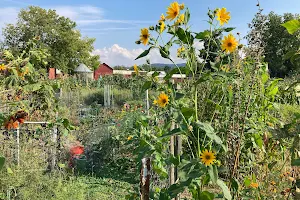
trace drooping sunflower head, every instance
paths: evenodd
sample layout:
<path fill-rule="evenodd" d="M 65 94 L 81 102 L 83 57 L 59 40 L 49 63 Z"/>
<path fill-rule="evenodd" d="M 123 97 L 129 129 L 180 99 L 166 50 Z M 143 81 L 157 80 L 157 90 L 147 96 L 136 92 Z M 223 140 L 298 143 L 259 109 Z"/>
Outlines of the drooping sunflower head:
<path fill-rule="evenodd" d="M 217 161 L 216 160 L 216 157 L 214 152 L 213 151 L 205 150 L 201 153 L 200 158 L 201 158 L 201 162 L 207 166 L 209 166 L 213 164 L 213 162 Z"/>
<path fill-rule="evenodd" d="M 162 33 L 165 29 L 165 24 L 162 20 L 160 23 L 160 33 Z"/>
<path fill-rule="evenodd" d="M 184 14 L 181 14 L 178 18 L 175 24 L 177 25 L 181 25 L 180 24 L 184 23 L 184 16 L 185 18 Z"/>
<path fill-rule="evenodd" d="M 158 105 L 163 108 L 169 103 L 169 98 L 165 93 L 161 93 L 158 97 L 157 102 Z"/>
<path fill-rule="evenodd" d="M 147 45 L 149 40 L 150 34 L 149 35 L 149 30 L 146 28 L 142 28 L 144 29 L 141 29 L 140 41 L 145 45 Z"/>
<path fill-rule="evenodd" d="M 217 20 L 221 23 L 219 24 L 224 25 L 224 23 L 228 23 L 228 22 L 230 19 L 230 12 L 228 12 L 227 13 L 226 8 L 221 8 L 223 9 L 217 9 L 217 14 L 216 12 Z"/>
<path fill-rule="evenodd" d="M 178 16 L 180 12 L 180 8 L 178 2 L 175 2 L 171 3 L 167 10 L 167 14 L 166 19 L 173 20 Z"/>
<path fill-rule="evenodd" d="M 238 42 L 235 37 L 231 34 L 230 33 L 227 37 L 226 35 L 222 41 L 222 50 L 226 52 L 230 52 L 231 53 L 235 51 L 238 45 Z"/>

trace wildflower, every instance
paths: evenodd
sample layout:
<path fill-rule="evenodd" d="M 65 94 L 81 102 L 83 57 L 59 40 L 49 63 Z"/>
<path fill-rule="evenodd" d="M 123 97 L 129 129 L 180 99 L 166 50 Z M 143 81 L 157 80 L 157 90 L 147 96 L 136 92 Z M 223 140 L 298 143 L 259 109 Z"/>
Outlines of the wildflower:
<path fill-rule="evenodd" d="M 225 72 L 229 72 L 230 68 L 231 67 L 225 65 L 221 67 L 221 70 Z"/>
<path fill-rule="evenodd" d="M 259 184 L 258 186 L 258 183 L 252 182 L 250 185 L 250 187 L 254 189 L 258 188 Z"/>
<path fill-rule="evenodd" d="M 228 88 L 228 90 L 232 90 L 232 85 L 229 85 Z"/>
<path fill-rule="evenodd" d="M 221 23 L 219 24 L 224 25 L 224 23 L 228 23 L 228 22 L 230 19 L 230 12 L 228 12 L 227 13 L 226 8 L 221 8 L 223 9 L 218 9 L 216 14 L 217 18 L 217 20 Z"/>
<path fill-rule="evenodd" d="M 276 182 L 274 181 L 269 182 L 272 184 L 270 185 L 274 185 L 272 186 L 276 185 Z"/>
<path fill-rule="evenodd" d="M 167 14 L 166 19 L 173 20 L 178 16 L 180 12 L 180 8 L 178 2 L 175 2 L 171 3 L 167 10 Z"/>
<path fill-rule="evenodd" d="M 175 24 L 178 25 L 182 24 L 184 21 L 184 16 L 185 18 L 184 14 L 181 14 L 178 18 Z"/>
<path fill-rule="evenodd" d="M 181 54 L 184 50 L 185 52 L 185 49 L 183 45 L 182 48 L 181 46 L 178 50 L 177 48 L 177 55 L 179 58 Z"/>
<path fill-rule="evenodd" d="M 136 64 L 135 63 L 133 67 L 135 72 L 138 76 L 139 73 L 139 70 Z"/>
<path fill-rule="evenodd" d="M 227 37 L 226 35 L 222 41 L 222 49 L 223 51 L 232 53 L 237 48 L 238 44 L 237 40 L 235 38 L 232 34 L 229 34 Z"/>
<path fill-rule="evenodd" d="M 183 10 L 185 6 L 183 2 L 182 4 L 179 5 L 180 10 Z"/>
<path fill-rule="evenodd" d="M 165 17 L 164 14 L 161 14 L 159 22 L 164 22 L 165 21 Z"/>
<path fill-rule="evenodd" d="M 292 182 L 296 181 L 294 180 L 296 179 L 292 177 L 288 177 L 288 179 Z"/>
<path fill-rule="evenodd" d="M 133 137 L 132 136 L 128 136 L 127 140 L 130 141 Z"/>
<path fill-rule="evenodd" d="M 157 102 L 158 105 L 163 108 L 169 103 L 169 98 L 165 93 L 161 93 L 158 97 Z"/>
<path fill-rule="evenodd" d="M 156 101 L 158 100 L 154 100 L 153 103 L 155 105 L 157 105 L 158 102 Z"/>
<path fill-rule="evenodd" d="M 29 73 L 29 69 L 30 68 L 26 67 L 23 73 L 23 75 L 27 75 Z"/>
<path fill-rule="evenodd" d="M 202 152 L 200 156 L 201 160 L 201 162 L 207 166 L 209 166 L 213 164 L 213 162 L 217 161 L 216 160 L 215 152 L 206 150 Z"/>
<path fill-rule="evenodd" d="M 8 68 L 3 64 L 1 64 L 0 67 L 0 71 L 4 71 Z"/>
<path fill-rule="evenodd" d="M 162 22 L 160 22 L 160 33 L 162 33 L 165 29 L 165 24 L 162 20 Z"/>
<path fill-rule="evenodd" d="M 149 40 L 150 35 L 148 29 L 146 28 L 142 28 L 144 29 L 141 29 L 140 41 L 145 45 L 147 45 Z"/>

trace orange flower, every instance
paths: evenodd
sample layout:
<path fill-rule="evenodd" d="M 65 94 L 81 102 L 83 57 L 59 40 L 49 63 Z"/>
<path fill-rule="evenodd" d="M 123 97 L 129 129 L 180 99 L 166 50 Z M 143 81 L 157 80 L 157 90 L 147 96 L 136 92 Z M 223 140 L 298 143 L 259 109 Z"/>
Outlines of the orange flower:
<path fill-rule="evenodd" d="M 259 185 L 257 184 L 259 183 L 254 183 L 253 181 L 250 185 L 251 188 L 257 189 Z"/>

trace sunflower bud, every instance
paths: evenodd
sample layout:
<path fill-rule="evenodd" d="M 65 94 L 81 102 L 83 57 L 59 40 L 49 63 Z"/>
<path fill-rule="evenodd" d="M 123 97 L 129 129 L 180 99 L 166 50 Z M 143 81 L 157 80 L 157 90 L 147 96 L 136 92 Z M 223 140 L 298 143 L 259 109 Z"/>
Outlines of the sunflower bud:
<path fill-rule="evenodd" d="M 139 45 L 140 43 L 141 45 L 141 41 L 139 40 L 135 42 L 135 43 Z"/>
<path fill-rule="evenodd" d="M 150 26 L 149 29 L 149 30 L 153 31 L 154 30 L 154 26 Z"/>
<path fill-rule="evenodd" d="M 240 44 L 238 47 L 238 49 L 242 49 L 243 48 L 243 44 Z"/>

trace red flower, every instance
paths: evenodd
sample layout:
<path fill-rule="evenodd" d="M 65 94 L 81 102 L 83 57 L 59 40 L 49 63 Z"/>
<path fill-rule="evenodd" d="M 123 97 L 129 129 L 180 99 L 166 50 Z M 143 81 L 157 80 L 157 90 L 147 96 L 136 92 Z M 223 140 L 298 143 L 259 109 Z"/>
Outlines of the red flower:
<path fill-rule="evenodd" d="M 21 124 L 23 124 L 25 120 L 24 118 L 18 118 L 17 121 Z"/>

